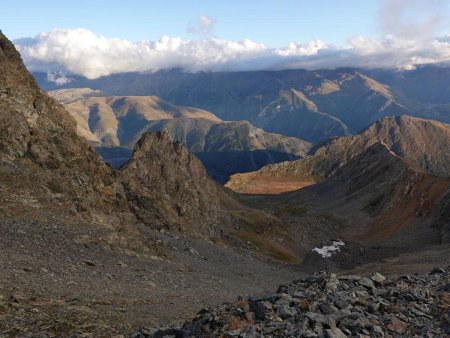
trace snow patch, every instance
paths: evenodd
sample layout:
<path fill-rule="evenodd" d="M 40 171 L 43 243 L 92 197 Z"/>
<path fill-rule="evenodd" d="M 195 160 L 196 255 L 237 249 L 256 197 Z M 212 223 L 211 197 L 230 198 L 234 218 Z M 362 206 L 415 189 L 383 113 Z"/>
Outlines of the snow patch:
<path fill-rule="evenodd" d="M 334 254 L 340 251 L 340 247 L 345 245 L 345 243 L 340 240 L 338 240 L 332 242 L 332 245 L 328 246 L 324 246 L 320 248 L 315 247 L 315 248 L 311 250 L 314 252 L 316 252 L 324 258 L 328 258 L 332 256 Z"/>

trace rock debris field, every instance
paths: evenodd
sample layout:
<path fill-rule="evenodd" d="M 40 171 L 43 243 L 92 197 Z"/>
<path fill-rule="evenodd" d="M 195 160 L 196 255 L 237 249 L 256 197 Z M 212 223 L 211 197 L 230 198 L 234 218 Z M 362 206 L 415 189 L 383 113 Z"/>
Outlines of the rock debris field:
<path fill-rule="evenodd" d="M 240 298 L 236 303 L 224 304 L 215 308 L 206 308 L 200 311 L 195 318 L 179 327 L 172 327 L 156 330 L 141 328 L 132 338 L 155 337 L 247 337 L 325 337 L 329 338 L 356 337 L 445 337 L 450 335 L 450 292 L 449 269 L 436 268 L 427 275 L 404 275 L 393 281 L 377 272 L 369 277 L 353 275 L 340 276 L 323 272 L 280 286 L 275 294 L 259 297 Z"/>

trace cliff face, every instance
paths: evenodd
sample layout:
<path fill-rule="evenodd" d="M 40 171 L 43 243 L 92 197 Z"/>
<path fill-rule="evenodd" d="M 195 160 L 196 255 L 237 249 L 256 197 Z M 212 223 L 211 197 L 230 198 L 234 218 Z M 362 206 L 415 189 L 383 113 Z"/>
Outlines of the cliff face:
<path fill-rule="evenodd" d="M 15 213 L 19 215 L 44 213 L 50 210 L 59 210 L 62 214 L 79 215 L 83 214 L 91 219 L 101 215 L 129 213 L 123 189 L 116 179 L 114 171 L 102 161 L 92 148 L 77 136 L 75 122 L 60 104 L 52 99 L 38 87 L 35 81 L 24 66 L 19 54 L 11 43 L 4 35 L 0 33 L 0 154 L 1 158 L 0 175 L 0 185 L 2 189 L 2 207 L 6 215 Z"/>

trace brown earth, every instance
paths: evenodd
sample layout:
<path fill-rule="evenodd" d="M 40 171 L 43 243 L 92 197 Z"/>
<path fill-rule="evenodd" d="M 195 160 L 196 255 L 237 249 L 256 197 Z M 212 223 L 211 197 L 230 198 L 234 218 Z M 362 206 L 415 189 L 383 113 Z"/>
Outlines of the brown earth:
<path fill-rule="evenodd" d="M 289 177 L 283 177 L 259 175 L 256 173 L 252 173 L 252 175 L 242 174 L 237 174 L 233 175 L 231 180 L 225 184 L 225 186 L 238 193 L 259 195 L 257 194 L 280 194 L 278 193 L 293 191 L 310 185 L 315 183 L 314 181 L 301 179 L 296 177 L 291 178 Z"/>

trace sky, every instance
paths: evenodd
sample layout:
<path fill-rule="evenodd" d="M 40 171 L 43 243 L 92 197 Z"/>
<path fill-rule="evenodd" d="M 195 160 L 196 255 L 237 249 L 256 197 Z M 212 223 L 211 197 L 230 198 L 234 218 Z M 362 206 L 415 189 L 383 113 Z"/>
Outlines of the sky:
<path fill-rule="evenodd" d="M 72 1 L 42 0 L 38 1 L 22 0 L 3 4 L 0 28 L 16 45 L 30 70 L 56 70 L 83 75 L 92 78 L 124 71 L 154 71 L 165 68 L 180 67 L 188 71 L 244 70 L 294 68 L 331 68 L 340 66 L 413 68 L 420 64 L 450 61 L 450 0 L 234 0 L 220 1 L 206 0 L 124 1 L 84 0 Z"/>
<path fill-rule="evenodd" d="M 294 41 L 305 41 L 319 39 L 338 44 L 344 43 L 347 38 L 357 34 L 368 36 L 377 34 L 377 12 L 381 2 L 377 0 L 270 0 L 229 0 L 225 1 L 197 0 L 136 1 L 98 0 L 59 1 L 43 0 L 37 1 L 24 0 L 8 2 L 2 5 L 5 14 L 2 18 L 3 31 L 12 39 L 32 36 L 57 28 L 84 28 L 104 36 L 121 38 L 133 41 L 148 40 L 155 40 L 163 35 L 185 38 L 193 38 L 187 27 L 203 15 L 213 18 L 216 22 L 213 33 L 224 39 L 235 40 L 250 39 L 271 47 L 279 47 Z"/>

